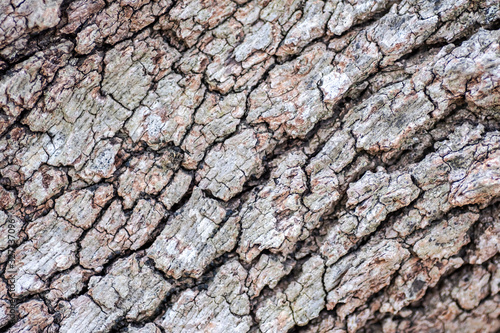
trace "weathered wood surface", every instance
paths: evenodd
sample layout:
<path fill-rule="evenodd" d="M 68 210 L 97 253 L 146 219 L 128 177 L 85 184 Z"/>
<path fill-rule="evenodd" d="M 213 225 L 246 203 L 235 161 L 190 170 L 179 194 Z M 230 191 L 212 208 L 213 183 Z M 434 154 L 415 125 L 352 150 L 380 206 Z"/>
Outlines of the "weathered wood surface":
<path fill-rule="evenodd" d="M 309 332 L 497 332 L 500 325 L 500 0 L 75 0 L 0 1 L 0 255 L 0 331 L 10 332 L 135 332 L 140 333 L 189 332 Z"/>

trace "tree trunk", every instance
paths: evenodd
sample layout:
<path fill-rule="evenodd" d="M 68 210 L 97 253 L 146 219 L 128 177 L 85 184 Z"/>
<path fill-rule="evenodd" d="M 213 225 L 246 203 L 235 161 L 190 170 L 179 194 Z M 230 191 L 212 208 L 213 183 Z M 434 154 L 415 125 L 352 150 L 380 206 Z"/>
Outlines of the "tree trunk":
<path fill-rule="evenodd" d="M 31 0 L 0 3 L 0 233 L 0 330 L 7 332 L 218 332 L 324 332 L 497 332 L 500 328 L 500 0 L 120 0 Z"/>

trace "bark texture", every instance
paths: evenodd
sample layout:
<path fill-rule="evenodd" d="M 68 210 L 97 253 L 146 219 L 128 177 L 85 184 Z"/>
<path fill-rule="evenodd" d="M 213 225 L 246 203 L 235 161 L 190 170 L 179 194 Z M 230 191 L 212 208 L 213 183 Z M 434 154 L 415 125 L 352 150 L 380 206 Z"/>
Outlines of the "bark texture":
<path fill-rule="evenodd" d="M 497 332 L 500 327 L 500 0 L 183 0 L 1 0 L 0 13 L 0 330 L 7 332 L 128 332 L 132 333 L 199 332 L 216 333 Z"/>

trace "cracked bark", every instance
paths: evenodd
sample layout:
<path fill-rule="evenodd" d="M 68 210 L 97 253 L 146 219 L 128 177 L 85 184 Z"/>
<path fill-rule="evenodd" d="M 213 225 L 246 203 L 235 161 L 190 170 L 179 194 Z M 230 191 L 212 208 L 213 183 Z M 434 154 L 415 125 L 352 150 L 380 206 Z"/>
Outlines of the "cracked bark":
<path fill-rule="evenodd" d="M 500 8 L 499 0 L 205 0 L 50 0 L 0 3 L 0 234 L 0 331 L 10 332 L 251 332 L 255 333 L 308 332 L 334 333 L 373 332 L 497 332 L 500 328 Z"/>

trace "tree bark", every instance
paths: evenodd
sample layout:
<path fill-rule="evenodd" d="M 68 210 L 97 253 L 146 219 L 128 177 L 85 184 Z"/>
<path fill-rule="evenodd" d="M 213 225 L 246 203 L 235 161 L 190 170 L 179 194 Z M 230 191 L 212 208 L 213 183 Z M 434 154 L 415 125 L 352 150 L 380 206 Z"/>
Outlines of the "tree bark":
<path fill-rule="evenodd" d="M 0 3 L 0 199 L 0 330 L 7 332 L 254 332 L 385 332 L 497 332 L 500 325 L 500 0 L 137 0 L 61 0 Z"/>

